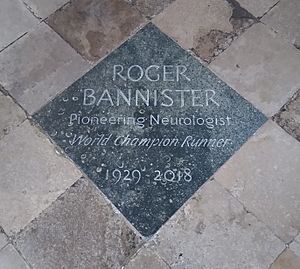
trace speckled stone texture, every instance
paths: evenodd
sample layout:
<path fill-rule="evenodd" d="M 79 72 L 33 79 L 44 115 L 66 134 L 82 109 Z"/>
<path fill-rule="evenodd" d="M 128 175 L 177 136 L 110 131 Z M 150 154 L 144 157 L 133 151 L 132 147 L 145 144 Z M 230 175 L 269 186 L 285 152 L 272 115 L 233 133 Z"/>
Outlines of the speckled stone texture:
<path fill-rule="evenodd" d="M 85 75 L 62 94 L 34 115 L 35 120 L 45 129 L 52 138 L 85 172 L 139 231 L 146 236 L 153 234 L 265 121 L 266 117 L 208 70 L 150 23 L 136 35 Z M 124 81 L 122 77 L 113 78 L 114 66 L 121 65 L 126 69 L 134 65 L 145 67 L 156 64 L 160 73 L 165 65 L 169 65 L 164 80 L 162 72 L 160 81 L 151 81 L 144 76 L 140 81 Z M 123 99 L 116 100 L 116 89 L 123 89 L 123 93 L 128 97 L 128 88 L 132 91 L 130 105 Z M 174 70 L 174 65 L 181 65 L 180 71 L 185 73 L 177 80 L 178 75 Z M 149 93 L 149 105 L 138 97 Z M 152 69 L 149 75 L 151 79 L 157 79 L 157 73 Z M 131 75 L 136 79 L 138 75 L 136 67 Z M 121 144 L 127 137 L 131 140 L 130 144 Z M 97 121 L 89 121 L 90 117 L 99 117 Z M 94 98 L 88 97 L 91 93 L 95 89 Z M 209 139 L 215 139 L 213 144 L 208 144 Z M 193 102 L 191 94 L 198 95 Z M 207 142 L 200 144 L 201 139 L 207 139 Z M 106 122 L 101 121 L 102 117 L 107 118 Z M 190 90 L 199 90 L 193 94 Z M 122 119 L 116 123 L 116 117 Z M 206 95 L 213 98 L 206 99 Z M 195 142 L 192 146 L 192 138 Z M 94 100 L 94 104 L 89 103 Z"/>
<path fill-rule="evenodd" d="M 92 269 L 119 269 L 128 257 L 134 254 L 141 244 L 141 239 L 130 229 L 121 216 L 115 213 L 112 208 L 95 187 L 88 180 L 82 179 L 77 182 L 62 196 L 27 227 L 25 231 L 18 235 L 15 241 L 16 246 L 20 250 L 31 265 L 33 269 L 43 269 L 66 268 L 81 269 L 85 268 Z"/>
<path fill-rule="evenodd" d="M 266 225 L 259 221 L 251 214 L 245 211 L 242 205 L 217 183 L 213 181 L 207 183 L 169 220 L 167 224 L 162 227 L 148 247 L 159 255 L 172 269 L 194 269 L 198 268 L 229 269 L 252 269 L 269 268 L 273 261 L 283 250 L 285 246 L 268 228 Z"/>
<path fill-rule="evenodd" d="M 69 5 L 50 16 L 47 21 L 50 26 L 58 33 L 74 48 L 81 54 L 88 59 L 92 61 L 96 61 L 105 56 L 129 37 L 141 24 L 144 20 L 140 13 L 123 0 L 73 0 Z"/>
<path fill-rule="evenodd" d="M 175 1 L 176 0 L 125 0 L 128 2 L 132 5 L 136 7 L 143 15 L 150 18 L 153 17 L 158 14 L 163 10 L 171 3 Z"/>
<path fill-rule="evenodd" d="M 265 16 L 261 20 L 268 26 L 272 28 L 282 37 L 287 39 L 293 45 L 300 50 L 300 29 L 299 24 L 300 26 L 300 1 L 296 0 L 282 0 Z"/>
<path fill-rule="evenodd" d="M 291 99 L 280 111 L 279 113 L 275 115 L 274 120 L 285 130 L 299 141 L 300 141 L 300 89 Z"/>
<path fill-rule="evenodd" d="M 299 212 L 300 204 L 300 186 L 299 182 L 300 166 L 300 143 L 288 134 L 272 121 L 268 121 L 228 162 L 218 170 L 214 176 L 216 180 L 232 193 L 236 198 L 244 204 L 245 208 L 251 212 L 272 229 L 272 230 L 280 239 L 286 243 L 290 243 L 300 231 L 300 216 Z"/>
<path fill-rule="evenodd" d="M 0 139 L 5 135 L 9 134 L 10 131 L 21 123 L 21 122 L 25 120 L 26 115 L 18 105 L 14 103 L 12 99 L 8 96 L 6 96 L 0 92 Z"/>
<path fill-rule="evenodd" d="M 190 49 L 204 61 L 209 62 L 215 57 L 227 48 L 236 37 L 240 33 L 256 21 L 255 17 L 239 5 L 237 1 L 227 0 L 177 0 L 167 8 L 152 21 L 167 34 L 179 42 L 178 43 L 186 49 Z"/>

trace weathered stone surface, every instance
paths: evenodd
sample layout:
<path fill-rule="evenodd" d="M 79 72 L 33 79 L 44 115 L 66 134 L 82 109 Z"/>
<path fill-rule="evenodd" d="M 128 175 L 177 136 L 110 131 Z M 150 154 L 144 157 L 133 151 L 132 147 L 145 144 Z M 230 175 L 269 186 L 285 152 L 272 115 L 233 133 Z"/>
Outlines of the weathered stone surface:
<path fill-rule="evenodd" d="M 0 82 L 4 87 L 29 113 L 33 113 L 55 96 L 58 93 L 68 86 L 89 68 L 89 64 L 84 61 L 73 49 L 52 30 L 42 22 L 36 30 L 25 36 L 13 45 L 0 54 Z"/>
<path fill-rule="evenodd" d="M 251 269 L 264 268 L 268 268 L 276 257 L 279 255 L 284 248 L 284 244 L 277 238 L 272 233 L 264 224 L 260 222 L 251 214 L 246 212 L 241 204 L 236 200 L 216 182 L 212 181 L 205 184 L 200 190 L 184 207 L 180 209 L 158 233 L 152 244 L 151 248 L 156 252 L 169 264 L 171 268 L 178 269 L 212 268 L 217 269 L 237 269 L 246 268 Z"/>
<path fill-rule="evenodd" d="M 48 20 L 48 24 L 66 40 L 73 47 L 81 54 L 91 61 L 95 61 L 105 56 L 129 37 L 141 24 L 144 20 L 137 10 L 133 8 L 123 0 L 104 0 L 100 1 L 96 0 L 76 0 L 71 2 L 71 4 L 53 14 Z"/>
<path fill-rule="evenodd" d="M 0 5 L 0 51 L 28 31 L 33 27 L 39 22 L 30 12 L 21 1 L 17 0 L 1 0 Z"/>
<path fill-rule="evenodd" d="M 178 0 L 172 4 L 163 12 L 152 21 L 166 33 L 178 41 L 180 45 L 187 49 L 191 49 L 192 50 L 205 61 L 210 62 L 213 58 L 230 45 L 236 34 L 244 28 L 253 23 L 255 19 L 253 16 L 239 6 L 237 2 L 222 0 Z"/>
<path fill-rule="evenodd" d="M 282 0 L 265 16 L 262 19 L 262 21 L 275 30 L 278 34 L 284 38 L 288 39 L 294 46 L 300 50 L 300 26 L 299 28 L 300 22 L 300 1 L 296 0 Z"/>
<path fill-rule="evenodd" d="M 250 0 L 238 0 L 238 1 L 241 5 L 243 7 L 246 9 L 255 16 L 257 17 L 261 17 L 262 16 L 272 8 L 278 1 L 279 0 L 254 0 L 256 1 Z"/>
<path fill-rule="evenodd" d="M 144 248 L 140 250 L 136 256 L 132 258 L 130 262 L 123 268 L 126 269 L 139 269 L 143 268 L 148 269 L 169 269 L 170 267 L 156 254 L 152 251 L 146 248 Z"/>
<path fill-rule="evenodd" d="M 236 197 L 244 204 L 246 208 L 271 228 L 281 239 L 287 243 L 291 241 L 300 231 L 300 214 L 298 214 L 300 206 L 300 186 L 299 182 L 300 166 L 300 143 L 271 121 L 266 124 L 223 166 L 218 171 L 215 175 L 216 180 L 229 190 Z"/>
<path fill-rule="evenodd" d="M 92 269 L 119 269 L 126 259 L 133 254 L 139 247 L 141 240 L 127 225 L 122 217 L 114 212 L 111 206 L 101 195 L 97 188 L 88 180 L 82 179 L 68 189 L 68 191 L 56 201 L 26 228 L 16 239 L 16 244 L 24 256 L 30 263 L 34 269 L 72 268 L 77 269 L 87 268 Z"/>
<path fill-rule="evenodd" d="M 291 250 L 287 249 L 276 259 L 276 260 L 272 265 L 270 268 L 271 269 L 299 269 L 300 267 L 300 257 L 296 256 Z"/>
<path fill-rule="evenodd" d="M 300 232 L 298 235 L 293 241 L 290 245 L 289 247 L 299 258 L 300 256 Z"/>
<path fill-rule="evenodd" d="M 296 49 L 280 39 L 275 33 L 262 24 L 256 24 L 249 29 L 236 40 L 233 43 L 227 50 L 220 55 L 210 64 L 210 68 L 226 82 L 268 116 L 273 116 L 291 97 L 300 87 L 300 55 Z"/>
<path fill-rule="evenodd" d="M 6 247 L 1 250 L 0 251 L 0 268 L 3 269 L 30 269 L 23 259 L 19 254 L 14 248 L 12 245 L 7 245 Z"/>
<path fill-rule="evenodd" d="M 34 15 L 42 19 L 46 18 L 51 14 L 68 2 L 70 0 L 50 0 L 52 1 L 46 0 L 23 0 L 31 11 L 35 14 Z"/>
<path fill-rule="evenodd" d="M 287 104 L 280 110 L 278 114 L 275 115 L 274 120 L 285 130 L 299 141 L 300 141 L 300 89 Z"/>
<path fill-rule="evenodd" d="M 156 232 L 160 227 L 240 146 L 266 121 L 266 117 L 201 64 L 153 25 L 149 24 L 59 96 L 34 115 L 34 118 L 51 137 L 85 172 L 143 235 L 148 236 Z M 141 76 L 137 68 L 152 66 L 151 72 Z M 127 77 L 113 76 L 116 67 L 120 70 L 120 66 L 124 69 L 121 75 Z M 175 72 L 179 66 L 180 73 L 184 71 L 183 75 Z"/>
<path fill-rule="evenodd" d="M 80 177 L 81 174 L 70 161 L 57 155 L 53 147 L 45 137 L 35 128 L 26 121 L 18 127 L 11 131 L 11 133 L 0 140 L 0 179 L 0 224 L 8 235 L 20 230 L 34 218 L 43 210 L 49 206 L 61 193 Z"/>
<path fill-rule="evenodd" d="M 1 226 L 0 229 L 0 251 L 7 243 L 7 238 L 5 234 L 3 232 Z"/>
<path fill-rule="evenodd" d="M 147 17 L 152 17 L 155 15 L 156 15 L 166 8 L 169 4 L 173 2 L 175 0 L 125 0 L 128 2 L 132 5 L 136 7 L 139 11 Z"/>
<path fill-rule="evenodd" d="M 9 133 L 12 129 L 19 125 L 25 118 L 26 116 L 22 109 L 16 104 L 13 101 L 10 97 L 3 95 L 0 91 L 0 139 L 5 135 Z"/>

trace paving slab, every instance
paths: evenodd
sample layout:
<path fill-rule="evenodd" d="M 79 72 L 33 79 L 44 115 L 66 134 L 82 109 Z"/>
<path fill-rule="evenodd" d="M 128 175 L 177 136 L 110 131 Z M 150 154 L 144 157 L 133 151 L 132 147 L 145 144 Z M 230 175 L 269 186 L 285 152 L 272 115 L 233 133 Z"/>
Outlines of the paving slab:
<path fill-rule="evenodd" d="M 0 5 L 0 37 L 1 35 L 0 44 L 0 51 L 6 47 L 24 34 L 30 30 L 40 22 L 33 16 L 23 3 L 22 1 L 16 0 L 1 0 Z"/>
<path fill-rule="evenodd" d="M 255 18 L 245 10 L 240 7 L 236 1 L 216 0 L 177 0 L 167 8 L 159 15 L 155 17 L 153 21 L 159 28 L 178 42 L 183 48 L 192 50 L 202 59 L 209 62 L 216 56 L 230 45 L 235 36 L 246 27 L 252 24 L 255 20 Z"/>
<path fill-rule="evenodd" d="M 246 9 L 255 16 L 257 17 L 261 17 L 271 9 L 279 0 L 255 0 L 257 1 L 249 0 L 238 0 L 238 1 L 241 5 L 243 7 Z"/>
<path fill-rule="evenodd" d="M 299 257 L 300 257 L 300 232 L 298 235 L 289 246 L 290 249 Z"/>
<path fill-rule="evenodd" d="M 68 2 L 70 1 L 68 0 L 50 0 L 52 1 L 46 0 L 23 0 L 24 2 L 35 16 L 41 19 L 45 19 L 46 18 L 64 5 Z"/>
<path fill-rule="evenodd" d="M 0 250 L 8 243 L 7 238 L 7 237 L 3 232 L 1 226 L 0 229 Z"/>
<path fill-rule="evenodd" d="M 153 17 L 158 14 L 162 11 L 171 3 L 175 1 L 176 0 L 125 0 L 128 2 L 132 5 L 136 7 L 143 15 L 150 18 Z"/>
<path fill-rule="evenodd" d="M 298 214 L 300 206 L 300 187 L 299 183 L 300 163 L 300 143 L 288 134 L 273 122 L 269 120 L 256 134 L 214 175 L 217 181 L 226 188 L 245 205 L 246 208 L 271 228 L 283 241 L 287 243 L 293 240 L 300 230 L 300 214 Z"/>
<path fill-rule="evenodd" d="M 300 55 L 297 49 L 283 41 L 272 31 L 264 25 L 260 23 L 252 26 L 236 40 L 231 45 L 227 50 L 220 55 L 208 66 L 227 83 L 268 116 L 273 116 L 293 95 L 300 87 Z"/>
<path fill-rule="evenodd" d="M 296 256 L 291 250 L 287 249 L 276 259 L 276 260 L 272 265 L 270 268 L 271 269 L 299 269 L 300 267 L 300 257 Z"/>
<path fill-rule="evenodd" d="M 87 268 L 92 269 L 109 269 L 120 268 L 127 258 L 133 255 L 141 245 L 141 238 L 134 233 L 123 219 L 120 214 L 116 214 L 109 203 L 105 200 L 98 190 L 92 183 L 85 179 L 81 179 L 71 187 L 66 192 L 26 228 L 26 230 L 17 236 L 15 243 L 18 248 L 34 269 L 72 268 L 77 269 Z"/>
<path fill-rule="evenodd" d="M 183 268 L 188 269 L 203 268 L 226 269 L 238 269 L 245 268 L 249 269 L 268 268 L 276 257 L 282 252 L 285 246 L 263 223 L 258 221 L 252 214 L 246 212 L 241 204 L 236 200 L 216 182 L 212 181 L 206 183 L 187 203 L 184 207 L 180 209 L 158 233 L 150 246 L 171 268 Z"/>
<path fill-rule="evenodd" d="M 20 255 L 11 244 L 10 246 L 10 244 L 1 250 L 0 251 L 0 268 L 3 269 L 30 269 L 29 267 Z"/>
<path fill-rule="evenodd" d="M 170 269 L 170 268 L 157 254 L 150 250 L 145 247 L 140 250 L 136 256 L 132 258 L 128 264 L 123 268 L 126 269 L 139 269 L 143 268 L 148 269 Z"/>
<path fill-rule="evenodd" d="M 0 140 L 0 164 L 1 168 L 0 173 L 0 224 L 6 233 L 10 235 L 17 232 L 22 229 L 43 210 L 49 206 L 53 201 L 81 176 L 81 174 L 70 161 L 58 155 L 53 146 L 36 128 L 31 126 L 27 120 L 18 127 L 14 129 L 11 133 Z"/>
<path fill-rule="evenodd" d="M 291 99 L 279 112 L 279 113 L 275 115 L 274 120 L 285 130 L 299 141 L 300 141 L 300 89 Z"/>
<path fill-rule="evenodd" d="M 300 26 L 299 28 L 300 22 L 300 2 L 297 0 L 281 0 L 271 11 L 262 18 L 262 22 L 263 22 L 268 26 L 275 30 L 281 37 L 285 38 L 290 41 L 290 43 L 300 50 Z"/>
<path fill-rule="evenodd" d="M 0 82 L 3 86 L 29 113 L 33 113 L 50 100 L 58 93 L 62 91 L 67 87 L 75 80 L 89 69 L 90 65 L 86 62 L 62 39 L 50 28 L 42 22 L 36 30 L 25 36 L 0 54 Z"/>
<path fill-rule="evenodd" d="M 124 41 L 142 24 L 144 20 L 140 13 L 124 0 L 105 0 L 101 1 L 95 0 L 78 0 L 70 2 L 71 4 L 53 14 L 47 21 L 50 26 L 58 33 L 74 48 L 81 54 L 88 59 L 92 61 L 96 61 L 105 56 Z"/>
<path fill-rule="evenodd" d="M 4 135 L 9 134 L 10 131 L 17 126 L 23 121 L 25 120 L 26 116 L 22 109 L 16 104 L 13 101 L 9 96 L 6 96 L 0 92 L 0 139 L 4 137 Z"/>
<path fill-rule="evenodd" d="M 51 137 L 83 170 L 138 230 L 145 236 L 153 235 L 160 227 L 229 157 L 268 119 L 205 67 L 152 24 L 150 23 L 61 94 L 32 117 Z"/>

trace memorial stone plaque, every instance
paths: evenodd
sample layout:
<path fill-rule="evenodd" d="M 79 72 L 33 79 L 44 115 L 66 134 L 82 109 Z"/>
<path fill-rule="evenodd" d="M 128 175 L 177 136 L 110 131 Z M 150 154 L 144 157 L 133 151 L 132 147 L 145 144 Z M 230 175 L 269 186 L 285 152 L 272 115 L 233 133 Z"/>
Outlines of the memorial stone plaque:
<path fill-rule="evenodd" d="M 210 178 L 217 169 L 268 119 L 196 59 L 181 48 L 171 39 L 150 23 L 86 74 L 34 115 L 34 119 L 100 189 L 142 235 L 148 236 L 156 232 L 203 183 Z"/>

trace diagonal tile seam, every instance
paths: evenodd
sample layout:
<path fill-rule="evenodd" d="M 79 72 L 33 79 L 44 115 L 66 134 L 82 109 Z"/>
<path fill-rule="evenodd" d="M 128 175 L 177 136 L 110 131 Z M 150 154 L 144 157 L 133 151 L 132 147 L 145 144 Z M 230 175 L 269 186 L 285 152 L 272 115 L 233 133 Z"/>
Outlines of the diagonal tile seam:
<path fill-rule="evenodd" d="M 115 214 L 116 214 L 123 220 L 125 225 L 128 225 L 131 230 L 138 236 L 141 238 L 141 243 L 135 252 L 133 253 L 125 259 L 124 263 L 121 268 L 122 269 L 125 264 L 127 265 L 132 259 L 143 247 L 151 238 L 147 238 L 141 235 L 123 215 L 122 213 L 118 211 L 118 210 L 106 197 L 97 187 L 86 175 L 83 175 L 79 178 L 62 193 L 43 210 L 33 219 L 22 229 L 17 233 L 9 237 L 7 235 L 8 241 L 8 242 L 5 246 L 9 244 L 11 244 L 16 250 L 27 264 L 29 265 L 30 269 L 34 269 L 23 254 L 18 248 L 17 246 L 16 239 L 19 235 L 29 230 L 32 223 L 42 216 L 55 202 L 62 199 L 66 194 L 69 190 L 77 185 L 79 181 L 83 179 L 89 181 L 91 184 L 95 192 L 95 194 L 99 196 L 104 199 L 111 208 Z M 119 238 L 121 237 L 118 234 L 114 233 L 113 234 Z M 2 250 L 1 248 L 0 251 Z"/>
<path fill-rule="evenodd" d="M 139 255 L 139 253 L 148 247 L 149 243 L 151 243 L 150 240 L 148 241 L 143 243 L 142 245 L 134 254 L 127 258 L 121 266 L 120 269 L 126 269 L 126 267 L 135 257 Z M 157 253 L 156 252 L 152 252 L 153 254 L 154 255 L 161 259 L 164 263 L 169 269 L 172 269 L 172 266 L 162 257 Z M 146 269 L 148 269 L 147 267 Z"/>
<path fill-rule="evenodd" d="M 230 190 L 226 188 L 222 185 L 216 180 L 213 181 L 218 184 L 224 190 L 234 199 L 241 205 L 246 213 L 250 214 L 255 217 L 258 221 L 264 224 L 272 233 L 275 237 L 279 240 L 287 247 L 287 245 L 291 243 L 289 242 L 288 244 L 284 242 L 273 230 L 269 225 L 264 222 L 254 213 L 245 206 L 241 200 L 237 197 L 233 196 L 233 195 L 230 191 Z"/>
<path fill-rule="evenodd" d="M 0 54 L 2 52 L 9 47 L 15 43 L 29 33 L 27 32 L 29 31 L 26 32 L 21 35 L 16 39 L 3 48 L 1 49 L 0 50 Z"/>
<path fill-rule="evenodd" d="M 6 242 L 1 248 L 0 246 L 0 251 L 4 248 L 9 244 L 9 237 L 1 226 L 0 227 L 0 233 L 4 234 L 6 237 Z"/>
<path fill-rule="evenodd" d="M 33 269 L 31 265 L 19 250 L 14 244 L 13 239 L 15 238 L 12 236 L 8 236 L 2 227 L 0 225 L 0 233 L 3 233 L 6 237 L 7 241 L 5 245 L 2 245 L 4 246 L 0 248 L 0 252 L 6 247 L 10 244 L 15 249 L 19 255 L 23 260 L 25 263 L 29 268 L 29 269 Z"/>
<path fill-rule="evenodd" d="M 268 9 L 264 14 L 257 18 L 260 20 L 261 19 L 266 15 L 274 8 L 279 4 L 281 0 L 278 0 L 275 4 Z"/>
<path fill-rule="evenodd" d="M 278 255 L 270 265 L 268 268 L 269 269 L 271 269 L 274 264 L 275 264 L 277 260 L 288 248 L 287 247 L 283 249 L 282 252 L 281 251 Z"/>
<path fill-rule="evenodd" d="M 22 260 L 23 258 L 23 260 L 28 267 L 30 269 L 34 269 L 31 264 L 27 260 L 19 249 L 11 242 L 10 243 L 17 252 L 21 258 Z"/>
<path fill-rule="evenodd" d="M 40 22 L 44 22 L 48 17 L 56 12 L 56 11 L 61 9 L 65 7 L 63 6 L 65 6 L 69 4 L 70 4 L 71 0 L 69 0 L 61 6 L 57 8 L 54 12 L 47 17 L 46 16 L 43 20 L 43 18 L 38 16 L 39 15 L 35 13 L 32 7 L 23 0 L 21 0 L 24 5 L 34 17 L 38 19 Z"/>
<path fill-rule="evenodd" d="M 270 117 L 271 120 L 282 129 L 290 136 L 295 140 L 298 142 L 300 142 L 296 138 L 280 125 L 278 123 L 276 119 L 280 114 L 281 112 L 286 111 L 286 108 L 298 97 L 300 97 L 300 89 L 298 89 L 290 98 L 278 111 L 278 112 L 274 114 L 274 115 Z"/>
<path fill-rule="evenodd" d="M 150 21 L 149 19 L 145 18 L 145 16 L 137 9 L 133 6 L 130 7 L 134 9 L 146 20 L 143 22 L 137 27 L 133 30 L 131 32 L 129 36 L 114 46 L 110 52 L 102 57 L 96 61 L 95 62 L 90 60 L 86 58 L 81 54 L 66 40 L 64 38 L 61 34 L 55 31 L 55 29 L 50 26 L 47 21 L 48 18 L 47 17 L 44 21 L 47 25 L 49 27 L 58 35 L 61 36 L 59 37 L 65 41 L 72 49 L 76 51 L 77 55 L 78 54 L 87 62 L 92 66 L 92 68 L 102 61 L 126 42 L 133 37 L 136 33 L 147 25 Z M 63 9 L 70 5 L 71 4 L 71 0 L 64 5 L 58 9 L 53 13 L 51 15 L 58 11 Z"/>
<path fill-rule="evenodd" d="M 29 4 L 28 4 L 23 0 L 21 0 L 21 1 L 29 12 L 37 19 L 40 21 L 43 19 L 36 14 L 35 13 L 34 11 Z"/>
<path fill-rule="evenodd" d="M 97 193 L 103 197 L 105 201 L 109 203 L 112 207 L 112 211 L 113 210 L 115 214 L 117 214 L 122 217 L 122 218 L 125 222 L 137 235 L 141 237 L 143 241 L 146 241 L 150 238 L 142 236 L 140 233 L 127 219 L 117 208 L 106 196 L 96 185 L 89 177 L 81 168 L 81 167 L 76 164 L 63 150 L 60 146 L 55 143 L 55 142 L 50 136 L 40 125 L 33 121 L 31 117 L 30 117 L 29 121 L 31 125 L 38 129 L 54 147 L 56 152 L 61 156 L 68 160 L 70 162 L 79 170 L 82 175 L 82 177 L 89 181 L 93 186 L 96 190 Z M 56 200 L 51 203 L 51 205 L 55 202 L 58 198 Z M 73 186 L 79 179 L 72 185 L 70 186 Z"/>

